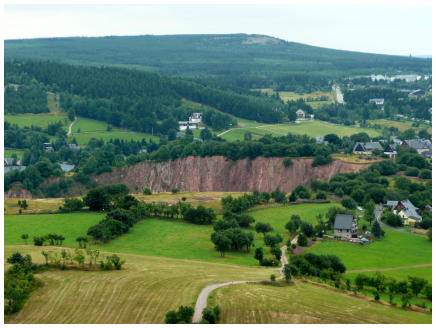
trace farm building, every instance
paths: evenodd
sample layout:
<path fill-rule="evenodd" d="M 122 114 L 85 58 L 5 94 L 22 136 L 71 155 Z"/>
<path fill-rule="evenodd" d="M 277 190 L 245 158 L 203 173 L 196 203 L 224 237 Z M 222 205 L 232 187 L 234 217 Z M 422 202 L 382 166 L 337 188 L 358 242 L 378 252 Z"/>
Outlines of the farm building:
<path fill-rule="evenodd" d="M 378 142 L 367 142 L 365 143 L 356 143 L 353 149 L 353 153 L 360 154 L 373 154 L 371 153 L 375 150 L 379 150 L 382 151 L 383 149 L 380 143 Z"/>
<path fill-rule="evenodd" d="M 357 224 L 355 218 L 351 215 L 341 214 L 337 214 L 335 218 L 334 227 L 334 235 L 339 237 L 350 238 L 356 238 L 357 236 Z"/>

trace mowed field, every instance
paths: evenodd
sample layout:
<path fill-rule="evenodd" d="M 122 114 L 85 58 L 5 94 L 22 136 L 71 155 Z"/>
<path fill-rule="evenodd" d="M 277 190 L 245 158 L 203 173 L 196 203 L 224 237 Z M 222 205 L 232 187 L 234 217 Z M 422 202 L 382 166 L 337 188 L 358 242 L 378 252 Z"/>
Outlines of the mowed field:
<path fill-rule="evenodd" d="M 177 309 L 181 305 L 189 305 L 194 306 L 197 297 L 203 287 L 212 283 L 246 279 L 253 280 L 264 279 L 270 276 L 272 269 L 260 267 L 251 267 L 152 257 L 128 254 L 118 254 L 127 261 L 121 271 L 85 271 L 69 270 L 65 271 L 53 270 L 36 275 L 44 282 L 44 286 L 33 292 L 22 310 L 16 314 L 6 318 L 7 323 L 71 324 L 88 323 L 112 324 L 121 323 L 164 323 L 166 311 Z M 6 258 L 16 251 L 31 255 L 34 262 L 39 263 L 44 263 L 44 259 L 40 252 L 44 249 L 49 250 L 53 248 L 28 246 L 5 246 L 5 254 Z"/>
<path fill-rule="evenodd" d="M 149 134 L 135 132 L 118 128 L 113 127 L 111 131 L 107 131 L 108 124 L 104 122 L 86 118 L 78 117 L 72 128 L 72 133 L 71 137 L 74 137 L 79 145 L 84 145 L 88 143 L 92 138 L 103 139 L 106 143 L 111 139 L 131 140 L 140 141 L 145 138 L 148 141 L 152 139 L 157 143 L 159 139 L 157 137 L 153 137 Z"/>
<path fill-rule="evenodd" d="M 357 245 L 344 242 L 328 241 L 320 243 L 313 247 L 310 251 L 316 254 L 334 254 L 341 258 L 348 270 L 372 269 L 375 271 L 381 268 L 392 268 L 392 270 L 384 272 L 386 276 L 392 273 L 398 275 L 396 268 L 402 268 L 401 271 L 407 267 L 422 264 L 432 264 L 432 249 L 431 244 L 426 238 L 412 234 L 385 229 L 386 234 L 385 237 L 368 245 Z M 431 280 L 431 270 L 425 269 L 424 274 L 426 275 L 426 279 Z M 414 268 L 412 271 L 419 270 Z"/>
<path fill-rule="evenodd" d="M 302 94 L 290 91 L 279 91 L 278 93 L 280 97 L 285 103 L 288 101 L 295 101 L 299 99 L 304 99 L 308 104 L 314 108 L 317 108 L 323 105 L 331 103 L 334 99 L 332 92 L 321 91 L 317 91 L 310 93 L 304 93 Z M 253 89 L 259 91 L 260 91 L 269 95 L 275 94 L 276 93 L 273 89 L 269 88 L 265 88 L 263 89 Z M 315 98 L 319 98 L 322 97 L 326 97 L 329 99 L 320 101 L 307 101 L 309 97 L 313 99 Z"/>
<path fill-rule="evenodd" d="M 23 214 L 33 213 L 37 213 L 51 211 L 57 211 L 63 203 L 63 198 L 43 198 L 39 199 L 26 199 L 28 206 L 26 209 L 21 209 Z M 22 199 L 12 198 L 8 198 L 4 200 L 4 204 L 5 214 L 18 214 L 20 209 L 18 206 L 18 201 Z"/>
<path fill-rule="evenodd" d="M 419 123 L 419 127 L 413 127 L 412 124 L 416 122 L 408 121 L 397 121 L 385 119 L 377 119 L 379 120 L 374 120 L 368 121 L 369 123 L 374 124 L 380 125 L 380 126 L 389 128 L 390 127 L 396 127 L 401 132 L 411 128 L 413 129 L 418 133 L 421 129 L 426 129 L 428 133 L 432 134 L 432 127 L 429 125 L 421 122 L 417 122 Z"/>
<path fill-rule="evenodd" d="M 25 126 L 29 127 L 33 125 L 34 126 L 38 126 L 44 128 L 46 128 L 48 125 L 61 121 L 65 126 L 68 121 L 67 115 L 40 114 L 21 114 L 15 115 L 7 114 L 4 116 L 4 120 L 12 124 L 17 124 L 20 128 Z"/>
<path fill-rule="evenodd" d="M 228 286 L 217 289 L 210 297 L 210 305 L 218 304 L 222 308 L 221 323 L 226 324 L 244 323 L 249 324 L 290 324 L 294 323 L 305 324 L 378 324 L 399 323 L 403 324 L 420 323 L 431 323 L 432 318 L 430 314 L 409 311 L 382 305 L 353 297 L 336 290 L 312 285 L 298 281 L 289 286 L 275 286 L 259 284 L 252 284 Z"/>
<path fill-rule="evenodd" d="M 253 258 L 253 251 L 249 253 L 243 252 L 227 252 L 224 258 L 215 250 L 210 238 L 214 226 L 206 225 L 196 225 L 175 220 L 169 220 L 153 218 L 148 218 L 139 222 L 127 233 L 106 244 L 98 244 L 98 248 L 106 251 L 138 254 L 143 255 L 198 260 L 210 262 L 228 263 L 253 266 L 257 266 L 258 262 Z M 79 213 L 12 215 L 5 215 L 5 244 L 24 244 L 20 237 L 24 233 L 30 234 L 29 243 L 32 243 L 33 237 L 52 233 L 63 234 L 66 238 L 64 246 L 77 247 L 76 237 L 85 236 L 89 227 L 95 224 L 105 216 L 101 213 L 81 212 Z M 302 204 L 283 207 L 276 207 L 249 212 L 257 222 L 263 222 L 270 223 L 277 233 L 281 234 L 285 242 L 290 236 L 284 227 L 292 214 L 299 214 L 303 220 L 314 223 L 318 213 L 324 214 L 333 204 Z M 252 229 L 255 236 L 254 247 L 265 247 L 262 234 L 258 234 Z"/>
<path fill-rule="evenodd" d="M 21 159 L 24 152 L 23 150 L 11 149 L 4 149 L 4 156 L 5 158 L 9 158 L 12 157 L 13 154 L 16 154 L 18 159 Z"/>
<path fill-rule="evenodd" d="M 336 134 L 340 137 L 349 136 L 356 133 L 365 132 L 371 137 L 380 136 L 380 132 L 374 129 L 368 128 L 363 128 L 352 126 L 335 125 L 331 123 L 324 122 L 317 120 L 308 120 L 297 123 L 278 124 L 264 125 L 260 124 L 256 127 L 236 128 L 222 135 L 223 138 L 229 141 L 239 140 L 243 140 L 244 133 L 248 131 L 252 133 L 254 138 L 258 138 L 264 135 L 270 134 L 273 136 L 283 136 L 289 133 L 296 134 L 305 134 L 311 137 L 322 136 L 332 133 Z"/>
<path fill-rule="evenodd" d="M 77 247 L 78 245 L 75 239 L 80 236 L 86 236 L 89 227 L 98 223 L 105 215 L 101 213 L 83 212 L 78 213 L 52 214 L 4 215 L 4 231 L 5 245 L 23 244 L 24 242 L 21 238 L 21 234 L 28 234 L 29 238 L 28 243 L 32 245 L 34 236 L 41 236 L 50 233 L 62 234 L 65 238 L 64 245 L 70 247 Z"/>
<path fill-rule="evenodd" d="M 76 138 L 78 145 L 86 145 L 92 138 L 101 139 L 106 142 L 112 139 L 131 140 L 140 141 L 143 139 L 149 141 L 152 139 L 155 141 L 159 141 L 159 138 L 153 137 L 149 134 L 136 132 L 131 131 L 113 127 L 111 131 L 107 131 L 108 124 L 104 122 L 82 117 L 78 117 L 71 130 L 71 137 Z"/>

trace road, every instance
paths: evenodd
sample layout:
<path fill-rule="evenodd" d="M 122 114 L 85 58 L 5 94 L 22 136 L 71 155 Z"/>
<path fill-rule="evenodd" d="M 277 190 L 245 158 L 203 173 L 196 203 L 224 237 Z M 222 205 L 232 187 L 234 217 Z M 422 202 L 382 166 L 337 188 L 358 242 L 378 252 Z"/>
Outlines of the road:
<path fill-rule="evenodd" d="M 194 311 L 192 322 L 197 323 L 202 320 L 202 314 L 203 310 L 207 307 L 207 301 L 209 296 L 211 292 L 218 288 L 225 286 L 239 284 L 260 282 L 263 280 L 257 280 L 255 281 L 233 281 L 213 284 L 207 286 L 202 289 L 197 299 Z M 284 266 L 289 263 L 286 255 L 287 245 L 281 247 L 282 257 L 281 255 L 281 260 L 280 277 L 284 279 Z"/>
<path fill-rule="evenodd" d="M 336 99 L 339 104 L 345 104 L 343 96 L 343 93 L 341 91 L 339 86 L 335 85 L 334 87 L 333 85 L 333 88 L 336 94 Z"/>
<path fill-rule="evenodd" d="M 71 134 L 72 127 L 75 122 L 76 122 L 77 118 L 76 116 L 74 120 L 69 126 L 68 132 L 67 135 L 68 136 L 72 135 Z"/>
<path fill-rule="evenodd" d="M 426 237 L 425 235 L 411 231 L 405 229 L 400 227 L 394 227 L 387 225 L 384 223 L 379 219 L 383 211 L 383 206 L 381 205 L 376 205 L 374 213 L 376 220 L 379 222 L 380 226 L 380 227 L 399 232 L 412 234 L 417 236 Z"/>

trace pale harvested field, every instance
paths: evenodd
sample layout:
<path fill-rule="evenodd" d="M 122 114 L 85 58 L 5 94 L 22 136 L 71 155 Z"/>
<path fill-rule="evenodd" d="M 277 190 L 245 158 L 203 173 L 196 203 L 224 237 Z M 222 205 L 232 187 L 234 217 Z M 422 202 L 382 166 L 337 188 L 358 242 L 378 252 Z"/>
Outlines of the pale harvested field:
<path fill-rule="evenodd" d="M 209 305 L 217 304 L 222 308 L 221 323 L 232 324 L 240 323 L 249 324 L 289 324 L 295 323 L 304 324 L 352 324 L 401 323 L 405 324 L 418 323 L 431 323 L 431 315 L 427 314 L 394 308 L 351 296 L 341 292 L 300 282 L 296 282 L 290 286 L 283 287 L 257 284 L 238 285 L 223 287 L 214 291 L 210 298 Z"/>
<path fill-rule="evenodd" d="M 212 283 L 246 279 L 266 279 L 272 273 L 272 269 L 220 264 L 126 254 L 118 254 L 126 260 L 125 269 L 118 271 L 103 271 L 91 272 L 70 270 L 66 271 L 55 270 L 36 275 L 45 285 L 33 292 L 20 312 L 6 319 L 6 323 L 34 323 L 45 324 L 98 323 L 102 324 L 117 323 L 164 323 L 165 313 L 182 305 L 194 305 L 197 297 L 203 287 Z M 25 254 L 31 254 L 34 262 L 43 263 L 43 257 L 40 252 L 44 249 L 54 249 L 49 247 L 21 246 L 7 246 L 5 248 L 5 258 L 17 250 Z"/>
<path fill-rule="evenodd" d="M 22 214 L 31 213 L 38 213 L 46 211 L 57 211 L 63 203 L 63 198 L 44 198 L 40 199 L 26 199 L 28 206 L 27 210 L 22 209 Z M 18 200 L 20 200 L 16 198 L 4 199 L 5 214 L 19 214 Z"/>

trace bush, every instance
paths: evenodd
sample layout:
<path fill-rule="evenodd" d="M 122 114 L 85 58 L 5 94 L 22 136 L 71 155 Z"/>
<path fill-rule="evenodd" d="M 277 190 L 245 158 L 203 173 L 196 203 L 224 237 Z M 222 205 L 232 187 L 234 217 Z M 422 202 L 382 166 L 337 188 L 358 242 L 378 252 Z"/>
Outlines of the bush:
<path fill-rule="evenodd" d="M 419 175 L 420 178 L 423 179 L 431 179 L 432 177 L 432 172 L 429 170 L 421 170 L 420 174 Z"/>
<path fill-rule="evenodd" d="M 307 238 L 304 234 L 300 233 L 298 237 L 297 244 L 302 247 L 308 246 L 308 242 Z"/>
<path fill-rule="evenodd" d="M 146 188 L 143 190 L 143 194 L 146 195 L 152 195 L 152 192 L 150 188 Z M 171 311 L 169 312 L 173 312 L 175 311 Z"/>
<path fill-rule="evenodd" d="M 264 257 L 260 262 L 262 266 L 277 266 L 279 262 L 275 257 L 271 256 L 267 257 Z"/>
<path fill-rule="evenodd" d="M 82 201 L 82 200 L 75 198 L 66 198 L 65 197 L 63 206 L 59 207 L 59 210 L 63 212 L 67 212 L 78 211 L 83 208 L 84 204 Z"/>
<path fill-rule="evenodd" d="M 40 236 L 36 236 L 32 239 L 34 240 L 34 245 L 37 246 L 43 246 L 45 239 L 44 237 Z"/>
<path fill-rule="evenodd" d="M 406 169 L 405 175 L 410 176 L 417 177 L 419 174 L 419 170 L 417 168 L 413 167 Z"/>
<path fill-rule="evenodd" d="M 286 157 L 285 159 L 284 157 L 283 164 L 285 167 L 288 167 L 292 165 L 292 161 L 290 157 Z"/>
<path fill-rule="evenodd" d="M 172 191 L 173 194 L 175 194 L 179 193 L 179 189 L 177 188 L 173 188 Z"/>
<path fill-rule="evenodd" d="M 315 198 L 318 199 L 323 200 L 327 199 L 327 195 L 324 191 L 320 191 L 316 194 Z"/>
<path fill-rule="evenodd" d="M 273 283 L 276 279 L 276 278 L 275 274 L 271 274 L 270 279 Z"/>
<path fill-rule="evenodd" d="M 350 198 L 346 198 L 341 201 L 342 206 L 343 206 L 348 209 L 355 209 L 357 206 L 356 202 L 352 199 Z"/>

